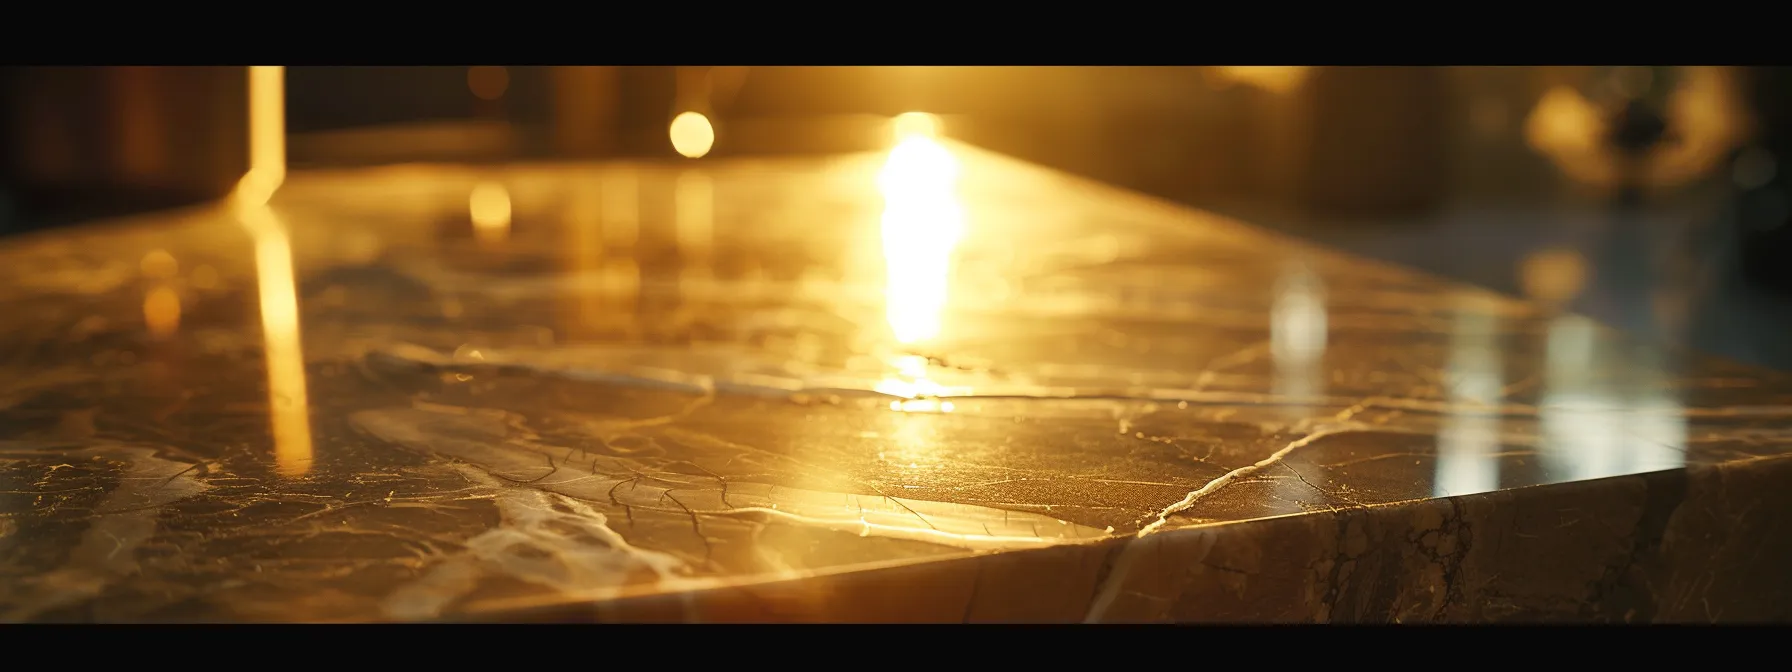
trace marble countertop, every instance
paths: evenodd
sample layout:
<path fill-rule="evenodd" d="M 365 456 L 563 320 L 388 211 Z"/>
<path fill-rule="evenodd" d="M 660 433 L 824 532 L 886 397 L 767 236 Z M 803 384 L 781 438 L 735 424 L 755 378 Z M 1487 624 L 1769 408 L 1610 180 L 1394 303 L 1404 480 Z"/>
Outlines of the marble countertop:
<path fill-rule="evenodd" d="M 222 205 L 0 241 L 0 472 L 0 621 L 676 620 L 1187 621 L 1788 620 L 1792 534 L 1780 514 L 1792 507 L 1792 378 L 1712 358 L 1652 351 L 1574 315 L 1363 260 L 957 144 L 912 138 L 888 153 L 809 159 L 463 167 L 419 165 L 292 174 L 269 206 L 239 211 Z"/>

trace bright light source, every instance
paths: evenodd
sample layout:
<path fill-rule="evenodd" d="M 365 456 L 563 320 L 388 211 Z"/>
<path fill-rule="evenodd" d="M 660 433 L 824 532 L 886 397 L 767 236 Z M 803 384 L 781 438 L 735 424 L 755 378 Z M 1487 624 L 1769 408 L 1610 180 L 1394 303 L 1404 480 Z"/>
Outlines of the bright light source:
<path fill-rule="evenodd" d="M 512 216 L 510 195 L 503 186 L 495 183 L 485 182 L 475 186 L 469 195 L 469 213 L 477 235 L 481 240 L 493 241 L 500 240 L 507 236 Z"/>
<path fill-rule="evenodd" d="M 933 115 L 921 112 L 909 112 L 897 116 L 894 120 L 895 138 L 899 142 L 910 137 L 917 137 L 934 138 L 938 136 L 940 123 L 938 119 Z"/>
<path fill-rule="evenodd" d="M 964 210 L 955 193 L 959 167 L 958 161 L 947 148 L 926 137 L 910 136 L 892 149 L 877 181 L 885 201 L 881 227 L 887 275 L 886 317 L 897 340 L 908 345 L 934 338 L 941 330 L 941 319 L 948 297 L 953 251 L 964 230 Z"/>
<path fill-rule="evenodd" d="M 684 112 L 675 117 L 669 128 L 670 139 L 675 150 L 685 157 L 698 158 L 707 154 L 713 146 L 715 139 L 714 129 L 709 119 L 702 114 L 695 112 Z"/>

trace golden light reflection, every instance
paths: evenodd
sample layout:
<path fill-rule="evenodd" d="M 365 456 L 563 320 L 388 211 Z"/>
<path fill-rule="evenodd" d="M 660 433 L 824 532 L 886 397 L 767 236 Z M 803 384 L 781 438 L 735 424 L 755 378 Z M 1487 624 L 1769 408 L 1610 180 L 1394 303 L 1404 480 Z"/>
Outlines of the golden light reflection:
<path fill-rule="evenodd" d="M 1585 317 L 1567 314 L 1552 321 L 1545 351 L 1545 390 L 1539 411 L 1546 460 L 1558 480 L 1600 478 L 1678 468 L 1686 462 L 1686 417 L 1678 397 L 1669 388 L 1657 354 L 1598 348 L 1598 327 Z"/>
<path fill-rule="evenodd" d="M 1588 275 L 1587 263 L 1583 256 L 1573 249 L 1543 249 L 1526 256 L 1520 263 L 1520 283 L 1526 295 L 1543 303 L 1555 306 L 1564 304 L 1576 297 L 1584 288 Z"/>
<path fill-rule="evenodd" d="M 614 301 L 614 309 L 619 316 L 632 316 L 636 310 L 641 292 L 641 275 L 639 265 L 631 258 L 611 258 L 604 266 L 602 278 L 604 295 Z"/>
<path fill-rule="evenodd" d="M 639 183 L 633 174 L 624 172 L 606 177 L 602 183 L 600 203 L 604 245 L 613 248 L 630 248 L 636 243 L 639 233 Z"/>
<path fill-rule="evenodd" d="M 145 323 L 151 334 L 157 337 L 164 337 L 172 334 L 178 330 L 181 317 L 181 304 L 179 295 L 174 289 L 164 286 L 152 289 L 146 294 L 143 306 Z"/>
<path fill-rule="evenodd" d="M 178 274 L 178 262 L 171 254 L 164 250 L 159 249 L 150 252 L 144 256 L 140 263 L 140 269 L 144 276 L 158 280 L 171 278 Z"/>
<path fill-rule="evenodd" d="M 1544 391 L 1539 412 L 1545 459 L 1558 480 L 1589 479 L 1684 467 L 1687 428 L 1683 406 L 1668 386 L 1657 355 L 1637 351 L 1601 350 L 1596 325 L 1586 317 L 1564 316 L 1553 320 L 1549 328 L 1545 359 Z"/>
<path fill-rule="evenodd" d="M 674 229 L 681 262 L 679 280 L 680 292 L 687 301 L 700 296 L 713 284 L 714 210 L 714 184 L 712 178 L 700 172 L 693 171 L 680 174 L 674 184 Z"/>
<path fill-rule="evenodd" d="M 950 401 L 942 401 L 934 399 L 908 399 L 892 401 L 889 406 L 891 410 L 896 411 L 916 413 L 952 413 L 955 409 L 955 404 Z"/>
<path fill-rule="evenodd" d="M 674 221 L 678 247 L 687 262 L 695 262 L 699 265 L 707 265 L 715 242 L 714 217 L 714 180 L 704 173 L 693 171 L 679 175 L 674 185 L 675 216 Z"/>
<path fill-rule="evenodd" d="M 627 328 L 636 310 L 641 284 L 639 267 L 631 255 L 639 233 L 639 208 L 640 186 L 634 174 L 626 171 L 602 174 L 600 180 L 590 188 L 577 190 L 569 214 L 575 252 L 573 259 L 581 276 L 588 274 L 598 283 L 593 291 L 579 293 L 577 313 L 580 328 Z M 674 202 L 678 215 L 688 217 L 695 206 L 689 203 L 680 203 L 681 194 L 675 193 Z M 687 202 L 690 197 L 688 190 L 682 196 Z"/>
<path fill-rule="evenodd" d="M 245 213 L 244 222 L 254 237 L 260 305 L 269 379 L 269 404 L 275 443 L 276 467 L 283 475 L 298 476 L 309 472 L 313 456 L 306 375 L 302 350 L 295 279 L 290 242 L 283 224 L 271 208 L 265 206 Z"/>
<path fill-rule="evenodd" d="M 1503 371 L 1497 319 L 1490 301 L 1484 302 L 1473 296 L 1465 296 L 1457 303 L 1446 377 L 1451 410 L 1444 420 L 1438 436 L 1434 495 L 1442 497 L 1488 492 L 1498 489 L 1499 479 L 1500 417 L 1494 406 L 1503 396 Z"/>
<path fill-rule="evenodd" d="M 1601 152 L 1602 133 L 1604 125 L 1600 109 L 1570 86 L 1562 85 L 1551 89 L 1544 94 L 1526 121 L 1525 130 L 1526 140 L 1533 149 L 1552 158 L 1563 171 L 1576 180 L 1592 183 L 1605 183 L 1615 178 L 1615 168 Z"/>
<path fill-rule="evenodd" d="M 877 454 L 878 461 L 901 472 L 913 476 L 940 468 L 944 465 L 939 449 L 939 426 L 923 418 L 899 416 L 893 419 L 893 426 L 883 436 L 887 439 L 886 448 Z M 939 409 L 940 404 L 923 400 L 911 400 L 903 404 L 916 406 L 913 412 L 933 412 Z"/>
<path fill-rule="evenodd" d="M 893 120 L 894 138 L 898 143 L 910 137 L 938 138 L 940 131 L 940 122 L 936 116 L 921 112 L 910 112 L 899 115 Z"/>
<path fill-rule="evenodd" d="M 573 277 L 581 279 L 601 277 L 604 254 L 602 235 L 603 228 L 600 192 L 594 188 L 575 188 L 569 194 L 571 200 L 566 210 L 567 224 L 564 230 L 571 253 L 564 258 L 570 262 L 570 271 Z M 599 323 L 604 313 L 602 291 L 571 291 L 561 295 L 570 301 L 572 309 L 561 313 L 565 321 L 561 330 L 567 335 L 579 335 Z"/>
<path fill-rule="evenodd" d="M 1309 399 L 1322 393 L 1323 379 L 1321 367 L 1328 340 L 1328 318 L 1324 287 L 1321 279 L 1304 267 L 1294 267 L 1285 273 L 1275 286 L 1270 318 L 1271 352 L 1275 368 L 1274 393 L 1299 399 Z M 1299 406 L 1290 406 L 1289 412 L 1304 416 L 1307 411 Z"/>
<path fill-rule="evenodd" d="M 914 344 L 934 338 L 941 332 L 941 316 L 947 301 L 953 252 L 964 230 L 964 211 L 955 191 L 959 162 L 944 145 L 923 136 L 909 136 L 893 149 L 878 178 L 885 205 L 881 221 L 882 247 L 886 270 L 886 319 L 897 341 L 904 344 Z"/>
<path fill-rule="evenodd" d="M 715 132 L 710 120 L 703 114 L 695 112 L 685 112 L 676 116 L 671 123 L 669 130 L 670 139 L 675 151 L 686 157 L 697 158 L 704 156 L 711 150 L 715 141 Z"/>
<path fill-rule="evenodd" d="M 936 397 L 946 391 L 945 387 L 929 378 L 927 358 L 913 355 L 902 355 L 891 358 L 889 363 L 893 374 L 878 382 L 874 387 L 876 391 L 894 396 L 903 397 L 908 401 L 892 401 L 891 410 L 924 411 L 939 410 L 927 398 Z M 908 403 L 912 402 L 928 401 L 928 403 Z"/>
<path fill-rule="evenodd" d="M 1601 382 L 1593 376 L 1595 363 L 1592 358 L 1597 354 L 1597 331 L 1592 321 L 1576 316 L 1563 316 L 1550 324 L 1546 349 L 1545 392 L 1541 400 L 1540 423 L 1548 461 L 1567 478 L 1599 478 L 1623 473 L 1623 417 L 1621 405 L 1609 389 L 1601 389 Z"/>
<path fill-rule="evenodd" d="M 469 90 L 477 97 L 483 100 L 494 101 L 502 97 L 507 90 L 510 82 L 508 70 L 501 66 L 475 66 L 468 69 L 467 80 Z"/>
<path fill-rule="evenodd" d="M 239 182 L 232 196 L 235 206 L 241 209 L 250 209 L 264 206 L 283 181 L 286 170 L 284 108 L 284 70 L 282 66 L 250 66 L 249 71 L 249 99 L 250 169 Z"/>
<path fill-rule="evenodd" d="M 960 162 L 943 144 L 918 131 L 902 137 L 891 151 L 877 179 L 885 204 L 881 220 L 881 241 L 886 274 L 885 317 L 895 341 L 904 345 L 922 344 L 939 337 L 949 294 L 953 255 L 965 227 L 964 209 L 956 191 Z M 926 358 L 901 354 L 891 359 L 892 374 L 876 386 L 876 390 L 906 399 L 892 403 L 892 410 L 915 412 L 952 412 L 953 404 L 934 400 L 945 388 L 929 378 Z M 912 131 L 922 122 L 910 121 Z"/>
<path fill-rule="evenodd" d="M 1666 373 L 1658 359 L 1659 354 L 1647 354 L 1633 370 L 1644 374 L 1645 379 L 1629 386 L 1633 393 L 1630 400 L 1631 413 L 1624 425 L 1632 443 L 1630 470 L 1640 472 L 1671 469 L 1685 466 L 1689 427 L 1683 402 L 1672 389 Z"/>
<path fill-rule="evenodd" d="M 469 211 L 476 235 L 481 241 L 489 243 L 501 242 L 509 235 L 512 219 L 512 206 L 509 193 L 501 184 L 485 182 L 474 186 L 469 195 Z"/>
<path fill-rule="evenodd" d="M 602 229 L 601 237 L 605 250 L 601 276 L 602 291 L 607 300 L 615 302 L 608 314 L 617 316 L 625 320 L 630 319 L 637 307 L 641 286 L 640 267 L 629 253 L 639 239 L 640 185 L 634 174 L 626 171 L 605 175 L 601 185 L 598 206 Z"/>
<path fill-rule="evenodd" d="M 270 421 L 275 445 L 276 470 L 287 476 L 301 476 L 310 470 L 313 460 L 307 385 L 301 342 L 295 277 L 290 242 L 284 225 L 267 203 L 283 181 L 285 173 L 284 126 L 284 74 L 282 66 L 255 66 L 250 68 L 250 168 L 232 198 L 239 218 L 253 240 L 265 353 L 267 358 Z"/>
<path fill-rule="evenodd" d="M 1224 79 L 1260 88 L 1275 93 L 1288 93 L 1298 88 L 1305 80 L 1310 70 L 1309 66 L 1218 66 L 1217 71 Z"/>

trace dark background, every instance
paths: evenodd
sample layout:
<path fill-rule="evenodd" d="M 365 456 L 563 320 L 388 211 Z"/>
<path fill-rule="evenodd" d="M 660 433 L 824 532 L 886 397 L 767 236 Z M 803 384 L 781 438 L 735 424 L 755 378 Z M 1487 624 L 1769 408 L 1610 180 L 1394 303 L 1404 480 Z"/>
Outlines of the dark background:
<path fill-rule="evenodd" d="M 1332 246 L 1504 291 L 1565 301 L 1570 308 L 1669 346 L 1686 345 L 1765 365 L 1792 369 L 1792 313 L 1786 276 L 1788 192 L 1778 158 L 1788 155 L 1787 83 L 1783 68 L 1629 66 L 1521 67 L 547 67 L 292 67 L 286 69 L 289 160 L 295 168 L 411 161 L 504 161 L 537 158 L 674 157 L 665 126 L 678 111 L 699 111 L 714 121 L 718 140 L 705 161 L 743 155 L 822 153 L 876 149 L 890 116 L 914 110 L 937 114 L 951 138 L 1309 238 Z M 227 193 L 245 166 L 243 68 L 222 67 L 0 68 L 0 236 L 40 231 L 99 217 L 200 201 Z M 1578 276 L 1567 296 L 1546 295 Z"/>

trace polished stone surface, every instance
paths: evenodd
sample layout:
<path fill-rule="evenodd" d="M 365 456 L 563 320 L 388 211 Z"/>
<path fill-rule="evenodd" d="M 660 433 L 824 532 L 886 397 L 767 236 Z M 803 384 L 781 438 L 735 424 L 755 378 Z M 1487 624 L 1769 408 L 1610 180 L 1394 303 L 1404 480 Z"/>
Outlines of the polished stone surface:
<path fill-rule="evenodd" d="M 1319 248 L 965 147 L 912 137 L 887 154 L 809 160 L 464 167 L 410 166 L 293 174 L 268 208 L 207 208 L 0 242 L 0 459 L 0 621 L 524 619 L 709 620 L 1787 620 L 1791 531 L 1780 521 L 1791 489 L 1792 378 L 1711 358 L 1653 351 L 1575 316 Z"/>

